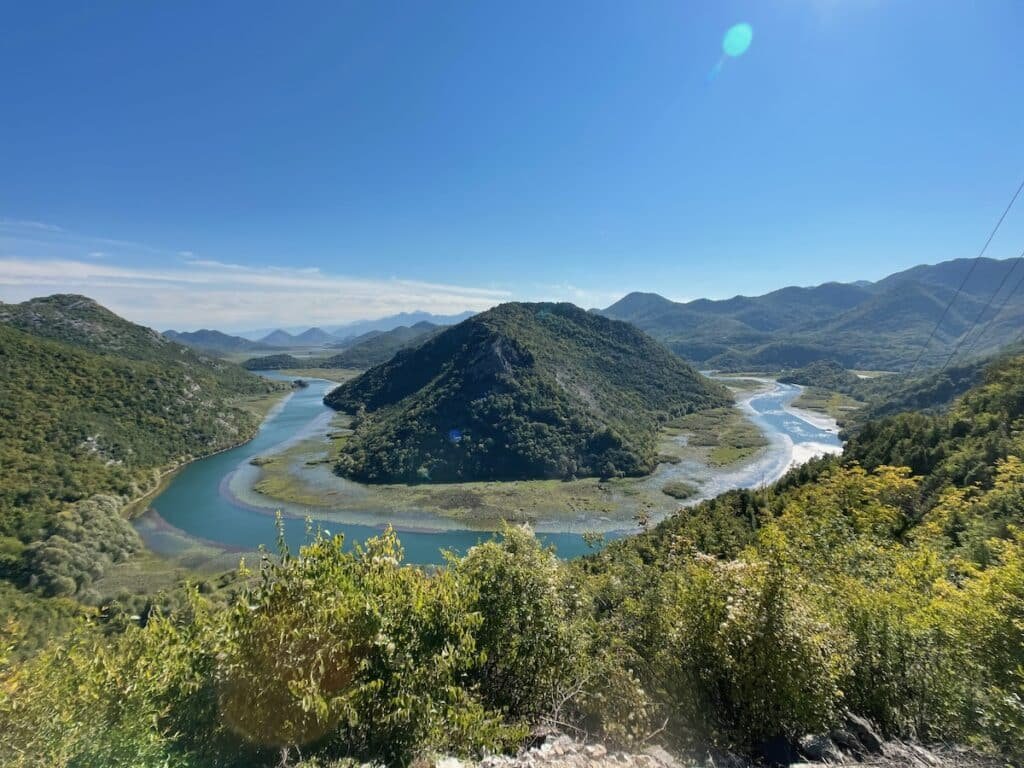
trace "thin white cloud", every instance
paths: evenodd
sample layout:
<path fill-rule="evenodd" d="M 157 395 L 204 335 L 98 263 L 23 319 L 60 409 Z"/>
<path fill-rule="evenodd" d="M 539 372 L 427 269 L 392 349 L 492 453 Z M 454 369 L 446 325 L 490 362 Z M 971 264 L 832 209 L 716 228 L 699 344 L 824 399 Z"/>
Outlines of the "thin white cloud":
<path fill-rule="evenodd" d="M 56 233 L 65 231 L 61 227 L 43 222 L 27 220 L 17 220 L 4 218 L 0 220 L 0 230 L 32 230 Z"/>
<path fill-rule="evenodd" d="M 392 278 L 362 278 L 326 273 L 315 267 L 249 266 L 209 258 L 190 249 L 160 247 L 134 241 L 87 235 L 43 222 L 0 218 L 0 301 L 17 301 L 57 292 L 85 294 L 127 318 L 161 329 L 215 327 L 227 330 L 259 327 L 333 324 L 419 310 L 443 314 L 483 310 L 514 298 L 545 301 L 569 301 L 584 307 L 605 307 L 621 297 L 619 293 L 585 288 L 566 283 L 526 286 L 516 298 L 511 292 L 491 286 L 474 287 Z"/>
<path fill-rule="evenodd" d="M 51 223 L 31 220 L 0 218 L 0 245 L 4 246 L 9 253 L 11 246 L 26 245 L 36 247 L 44 247 L 61 251 L 77 248 L 78 255 L 84 249 L 98 251 L 110 251 L 119 255 L 144 254 L 169 257 L 191 255 L 191 251 L 177 251 L 136 241 L 82 234 Z"/>
<path fill-rule="evenodd" d="M 319 324 L 342 322 L 418 309 L 438 313 L 455 313 L 466 309 L 481 311 L 512 297 L 508 291 L 397 279 L 376 279 L 331 275 L 315 270 L 274 267 L 248 267 L 194 259 L 179 267 L 135 267 L 68 259 L 43 259 L 0 256 L 0 297 L 6 301 L 19 301 L 39 295 L 59 292 L 84 293 L 127 318 L 161 329 L 170 327 L 191 328 L 206 326 L 237 329 L 249 326 Z"/>
<path fill-rule="evenodd" d="M 551 284 L 538 286 L 535 292 L 537 301 L 568 301 L 585 308 L 603 308 L 617 301 L 623 294 L 619 291 L 610 291 L 585 288 L 571 284 L 566 283 L 562 284 Z"/>

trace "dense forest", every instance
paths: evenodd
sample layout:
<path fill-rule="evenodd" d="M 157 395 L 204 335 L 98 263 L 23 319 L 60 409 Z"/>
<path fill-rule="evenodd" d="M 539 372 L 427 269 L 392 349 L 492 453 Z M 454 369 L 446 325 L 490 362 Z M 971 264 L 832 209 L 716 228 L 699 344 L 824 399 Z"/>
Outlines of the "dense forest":
<path fill-rule="evenodd" d="M 267 355 L 251 358 L 241 363 L 244 368 L 251 371 L 296 369 L 306 367 L 319 367 L 323 359 L 302 360 L 288 353 L 275 353 Z"/>
<path fill-rule="evenodd" d="M 557 723 L 625 746 L 653 738 L 678 751 L 718 749 L 758 756 L 767 744 L 826 732 L 851 712 L 871 720 L 886 735 L 969 744 L 1012 761 L 1024 759 L 1024 494 L 1024 357 L 1000 362 L 946 414 L 899 416 L 865 429 L 842 457 L 816 460 L 763 490 L 731 492 L 680 512 L 647 532 L 612 543 L 592 557 L 561 563 L 525 529 L 512 529 L 429 572 L 404 564 L 399 539 L 389 531 L 361 548 L 347 549 L 341 537 L 322 532 L 302 551 L 240 567 L 227 600 L 185 586 L 174 611 L 75 624 L 65 638 L 21 659 L 12 654 L 0 672 L 0 761 L 12 766 L 251 766 L 298 763 L 307 766 L 347 765 L 350 759 L 405 764 L 436 751 L 467 755 L 514 749 L 535 725 Z M 17 620 L 6 626 L 7 646 L 17 649 L 27 633 Z M 911 450 L 925 436 L 923 455 Z M 112 605 L 101 616 L 120 616 Z"/>
<path fill-rule="evenodd" d="M 853 396 L 858 393 L 861 380 L 854 374 L 832 360 L 818 360 L 798 369 L 785 371 L 778 377 L 778 381 L 808 387 L 816 387 L 825 390 L 839 392 Z"/>
<path fill-rule="evenodd" d="M 83 297 L 59 296 L 0 308 L 0 435 L 0 575 L 38 588 L 47 594 L 83 594 L 106 562 L 122 559 L 139 546 L 136 535 L 120 514 L 123 503 L 152 488 L 160 472 L 186 459 L 230 447 L 251 436 L 259 424 L 257 416 L 234 403 L 239 396 L 271 393 L 284 386 L 254 377 L 237 366 L 204 358 L 145 328 L 128 323 Z"/>
<path fill-rule="evenodd" d="M 639 475 L 650 471 L 656 463 L 655 440 L 659 422 L 676 415 L 731 403 L 730 394 L 632 326 L 588 313 L 570 304 L 527 304 L 509 303 L 473 317 L 333 390 L 324 400 L 330 406 L 356 414 L 354 433 L 343 445 L 338 466 L 340 473 L 365 482 L 415 482 L 490 479 Z"/>

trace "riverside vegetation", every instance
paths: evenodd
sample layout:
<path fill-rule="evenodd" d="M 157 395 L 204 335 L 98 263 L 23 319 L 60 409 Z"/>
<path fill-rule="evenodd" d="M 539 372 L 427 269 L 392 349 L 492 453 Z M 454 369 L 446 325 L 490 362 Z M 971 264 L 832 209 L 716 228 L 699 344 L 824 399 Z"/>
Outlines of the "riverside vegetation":
<path fill-rule="evenodd" d="M 938 370 L 922 371 L 915 375 L 875 375 L 861 378 L 831 360 L 819 360 L 801 368 L 783 371 L 778 380 L 784 383 L 798 384 L 807 388 L 793 404 L 829 412 L 849 434 L 856 431 L 864 423 L 897 413 L 911 411 L 930 412 L 946 408 L 954 399 L 982 381 L 986 369 L 998 360 L 1024 352 L 1024 346 L 1014 344 L 994 355 L 984 356 Z"/>
<path fill-rule="evenodd" d="M 465 755 L 516 749 L 534 726 L 559 723 L 625 746 L 654 738 L 678 751 L 714 746 L 756 755 L 779 737 L 791 741 L 841 723 L 850 712 L 872 719 L 885 734 L 972 744 L 1012 761 L 1024 759 L 1024 416 L 1024 357 L 994 364 L 978 384 L 944 413 L 895 415 L 863 427 L 842 457 L 814 460 L 765 490 L 728 492 L 579 561 L 560 562 L 525 529 L 515 528 L 430 572 L 404 564 L 399 539 L 391 530 L 354 551 L 323 530 L 301 551 L 242 565 L 220 590 L 184 585 L 164 609 L 131 616 L 113 604 L 33 654 L 18 654 L 27 632 L 17 619 L 7 621 L 3 648 L 10 648 L 0 676 L 0 761 L 12 766 L 246 766 L 297 763 L 312 767 L 366 759 L 402 765 L 437 751 Z"/>

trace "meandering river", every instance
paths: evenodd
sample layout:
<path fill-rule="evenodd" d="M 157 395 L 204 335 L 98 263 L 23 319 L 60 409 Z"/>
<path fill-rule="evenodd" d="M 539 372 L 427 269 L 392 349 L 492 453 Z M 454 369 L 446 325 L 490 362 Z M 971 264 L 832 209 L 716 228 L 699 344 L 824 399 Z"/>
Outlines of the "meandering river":
<path fill-rule="evenodd" d="M 255 438 L 247 444 L 194 462 L 184 467 L 152 501 L 148 510 L 135 525 L 152 551 L 179 557 L 189 541 L 210 550 L 251 551 L 264 544 L 272 549 L 276 539 L 274 508 L 283 506 L 269 499 L 260 500 L 250 492 L 259 470 L 250 464 L 251 458 L 276 453 L 294 442 L 325 431 L 334 413 L 321 403 L 324 394 L 335 384 L 314 378 L 307 388 L 296 390 L 268 415 Z M 770 446 L 754 460 L 739 467 L 715 472 L 704 469 L 700 498 L 706 498 L 731 488 L 754 487 L 778 478 L 790 466 L 822 452 L 838 452 L 841 443 L 829 422 L 791 408 L 790 404 L 801 388 L 764 380 L 767 390 L 743 399 L 739 405 L 766 434 Z M 423 564 L 442 562 L 442 548 L 461 552 L 490 535 L 486 532 L 456 529 L 449 519 L 441 529 L 428 520 L 420 527 L 369 506 L 358 518 L 363 524 L 325 519 L 313 521 L 328 530 L 345 534 L 347 542 L 360 542 L 379 533 L 390 522 L 396 522 L 408 561 Z M 561 557 L 573 557 L 591 550 L 581 532 L 539 532 L 539 537 L 556 548 Z M 306 521 L 295 516 L 284 518 L 286 540 L 293 549 L 306 540 Z M 664 465 L 658 469 L 660 480 L 670 479 L 680 468 Z M 606 533 L 605 539 L 626 535 L 628 531 Z M 702 468 L 687 467 L 691 477 Z M 576 523 L 576 531 L 587 528 Z"/>

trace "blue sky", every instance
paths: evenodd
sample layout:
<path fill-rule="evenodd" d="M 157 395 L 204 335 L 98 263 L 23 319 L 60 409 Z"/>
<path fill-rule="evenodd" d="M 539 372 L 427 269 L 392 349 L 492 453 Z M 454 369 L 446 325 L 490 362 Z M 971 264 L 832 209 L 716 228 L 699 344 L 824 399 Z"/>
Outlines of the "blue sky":
<path fill-rule="evenodd" d="M 506 299 L 562 299 L 602 307 L 630 290 L 650 290 L 678 299 L 760 293 L 789 284 L 876 278 L 914 264 L 974 255 L 1024 172 L 1024 4 L 1016 0 L 758 0 L 751 2 L 431 2 L 285 3 L 10 3 L 4 8 L 0 38 L 0 300 L 70 289 L 94 296 L 131 318 L 161 327 L 212 325 L 229 328 L 339 321 L 419 308 L 442 312 L 482 308 Z M 1008 220 L 988 255 L 1008 258 L 1024 246 L 1024 204 Z M 722 36 L 737 22 L 749 22 L 755 33 L 747 54 L 722 61 Z"/>

